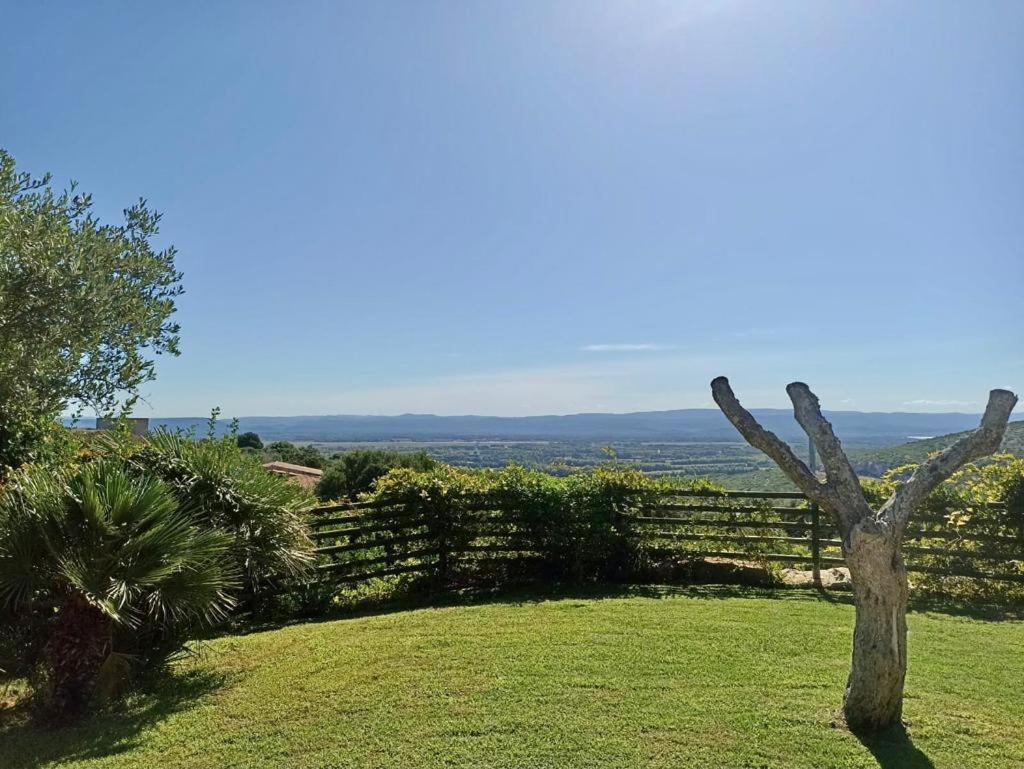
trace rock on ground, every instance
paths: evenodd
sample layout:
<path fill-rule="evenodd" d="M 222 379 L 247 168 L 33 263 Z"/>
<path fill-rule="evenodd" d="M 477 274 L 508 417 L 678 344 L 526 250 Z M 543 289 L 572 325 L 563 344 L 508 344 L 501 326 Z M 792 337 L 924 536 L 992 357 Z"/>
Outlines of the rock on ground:
<path fill-rule="evenodd" d="M 849 570 L 845 567 L 835 567 L 821 570 L 820 574 L 822 587 L 833 589 L 851 589 Z M 783 569 L 781 573 L 782 579 L 785 584 L 794 586 L 809 587 L 813 586 L 813 572 L 809 570 Z"/>

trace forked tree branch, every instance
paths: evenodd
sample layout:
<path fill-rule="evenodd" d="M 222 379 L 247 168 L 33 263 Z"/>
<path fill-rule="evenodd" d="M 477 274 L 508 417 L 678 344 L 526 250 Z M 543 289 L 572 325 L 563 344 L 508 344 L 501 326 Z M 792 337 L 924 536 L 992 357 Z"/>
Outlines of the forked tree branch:
<path fill-rule="evenodd" d="M 835 501 L 823 484 L 819 482 L 803 461 L 799 459 L 788 445 L 773 433 L 764 429 L 757 421 L 739 402 L 732 390 L 727 378 L 721 375 L 711 382 L 713 398 L 723 413 L 736 428 L 747 442 L 770 457 L 795 484 L 811 499 L 832 512 L 836 512 Z"/>
<path fill-rule="evenodd" d="M 792 382 L 786 389 L 794 407 L 794 416 L 813 443 L 821 457 L 826 473 L 828 486 L 838 499 L 843 500 L 840 515 L 845 529 L 865 518 L 873 516 L 873 512 L 864 498 L 859 480 L 829 422 L 822 416 L 819 400 L 804 382 Z"/>
<path fill-rule="evenodd" d="M 979 427 L 918 467 L 907 481 L 901 485 L 879 511 L 880 518 L 902 529 L 915 508 L 922 503 L 931 491 L 967 463 L 994 453 L 1001 444 L 1009 417 L 1018 400 L 1015 394 L 1007 390 L 995 389 L 990 392 L 988 403 Z"/>

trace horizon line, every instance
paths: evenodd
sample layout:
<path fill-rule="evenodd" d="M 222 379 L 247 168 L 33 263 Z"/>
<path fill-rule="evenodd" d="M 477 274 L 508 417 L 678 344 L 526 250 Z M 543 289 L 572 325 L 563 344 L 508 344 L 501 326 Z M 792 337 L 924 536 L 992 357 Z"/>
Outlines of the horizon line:
<path fill-rule="evenodd" d="M 395 414 L 375 413 L 368 414 L 346 413 L 326 413 L 219 415 L 216 422 L 228 422 L 234 419 L 286 419 L 319 418 L 399 419 L 405 417 L 428 417 L 442 419 L 475 418 L 492 419 L 521 419 L 564 418 L 578 416 L 632 416 L 646 414 L 662 414 L 678 412 L 708 412 L 721 413 L 717 407 L 685 407 L 677 409 L 661 409 L 617 412 L 591 411 L 513 415 L 465 413 L 455 414 L 438 414 L 430 412 L 403 412 Z M 901 415 L 939 416 L 980 416 L 984 411 L 918 411 L 900 410 L 892 411 L 844 409 L 822 409 L 822 414 Z M 188 420 L 209 421 L 210 416 L 189 415 L 173 416 L 144 416 L 132 414 L 127 418 L 145 418 L 151 421 L 170 420 Z M 775 412 L 792 413 L 792 409 L 776 407 L 749 407 L 750 412 Z M 99 415 L 81 416 L 77 421 L 98 419 Z M 71 415 L 63 414 L 60 418 L 67 421 L 75 421 Z M 1024 421 L 1024 413 L 1009 421 Z"/>

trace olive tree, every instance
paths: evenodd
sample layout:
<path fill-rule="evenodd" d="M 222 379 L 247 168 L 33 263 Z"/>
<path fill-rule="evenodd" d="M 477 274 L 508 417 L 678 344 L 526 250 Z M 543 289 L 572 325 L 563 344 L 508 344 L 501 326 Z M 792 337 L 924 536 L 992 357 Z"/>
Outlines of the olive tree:
<path fill-rule="evenodd" d="M 174 268 L 175 249 L 154 247 L 160 217 L 142 200 L 125 210 L 121 224 L 102 224 L 92 212 L 91 195 L 52 189 L 49 175 L 38 179 L 17 170 L 12 156 L 0 149 L 0 466 L 16 465 L 35 456 L 46 428 L 64 411 L 90 408 L 103 415 L 133 404 L 140 385 L 154 377 L 153 354 L 178 354 L 178 325 L 170 321 L 181 286 L 181 274 Z"/>
<path fill-rule="evenodd" d="M 901 550 L 903 536 L 913 511 L 935 487 L 967 463 L 997 451 L 1017 397 L 1007 390 L 992 390 L 979 428 L 920 465 L 877 510 L 871 508 L 863 495 L 859 481 L 829 422 L 822 416 L 818 399 L 804 383 L 794 382 L 786 387 L 797 419 L 822 458 L 826 479 L 818 479 L 782 439 L 763 429 L 737 399 L 725 377 L 717 377 L 710 385 L 717 405 L 748 443 L 766 453 L 811 500 L 830 514 L 841 536 L 843 555 L 850 572 L 855 606 L 855 622 L 852 661 L 844 698 L 844 713 L 848 725 L 855 731 L 872 731 L 900 722 L 902 714 L 902 697 L 907 664 L 907 618 L 908 582 Z"/>

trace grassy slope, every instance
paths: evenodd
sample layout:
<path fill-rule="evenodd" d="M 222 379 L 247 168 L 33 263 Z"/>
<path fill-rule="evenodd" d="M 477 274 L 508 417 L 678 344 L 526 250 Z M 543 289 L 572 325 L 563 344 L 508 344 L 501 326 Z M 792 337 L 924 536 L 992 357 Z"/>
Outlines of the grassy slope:
<path fill-rule="evenodd" d="M 126 715 L 103 715 L 80 727 L 46 733 L 12 725 L 0 734 L 0 766 L 130 767 L 137 769 L 180 767 L 516 767 L 703 767 L 707 766 L 836 767 L 1024 767 L 1024 697 L 1024 623 L 916 613 L 910 618 L 910 670 L 905 707 L 913 742 L 880 742 L 868 748 L 843 729 L 831 726 L 844 684 L 851 636 L 852 607 L 799 592 L 769 594 L 640 589 L 616 596 L 431 609 L 312 624 L 211 642 L 203 659 L 186 664 L 163 698 L 137 701 Z"/>

